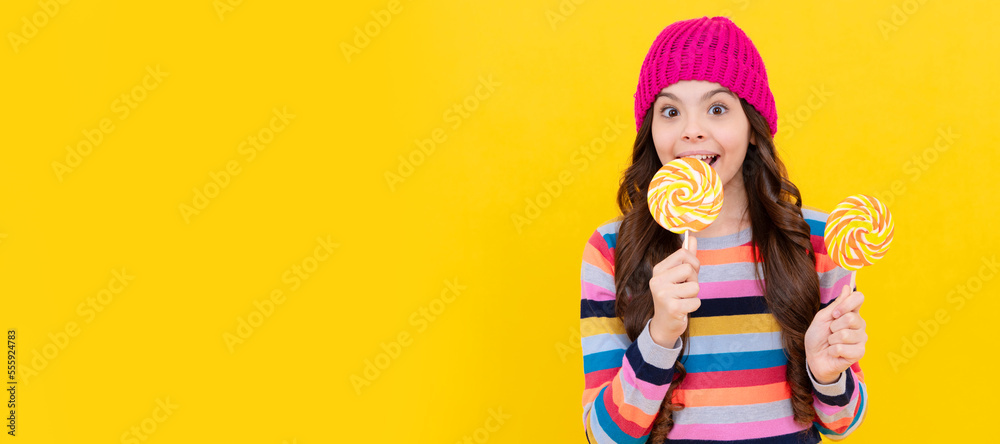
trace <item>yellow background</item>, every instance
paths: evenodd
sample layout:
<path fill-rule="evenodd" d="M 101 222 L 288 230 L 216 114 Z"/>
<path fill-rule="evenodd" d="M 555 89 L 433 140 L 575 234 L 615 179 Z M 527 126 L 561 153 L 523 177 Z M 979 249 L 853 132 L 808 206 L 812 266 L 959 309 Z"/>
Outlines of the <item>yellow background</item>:
<path fill-rule="evenodd" d="M 643 57 L 659 30 L 675 20 L 727 14 L 750 35 L 764 58 L 781 121 L 776 143 L 806 204 L 826 210 L 853 193 L 875 194 L 889 204 L 895 219 L 895 242 L 882 263 L 858 273 L 870 338 L 862 364 L 871 394 L 869 415 L 851 442 L 925 442 L 990 436 L 996 397 L 993 328 L 998 283 L 979 272 L 997 254 L 998 68 L 1000 6 L 991 2 L 884 1 L 812 2 L 709 1 L 705 2 L 514 1 L 502 3 L 403 1 L 385 14 L 390 2 L 244 2 L 220 13 L 212 0 L 165 2 L 73 1 L 61 6 L 25 44 L 10 42 L 42 8 L 36 0 L 15 0 L 2 4 L 0 147 L 0 328 L 16 328 L 19 371 L 37 373 L 18 385 L 18 442 L 129 442 L 132 427 L 156 430 L 136 442 L 430 442 L 584 442 L 581 419 L 582 363 L 578 334 L 580 254 L 596 226 L 616 215 L 615 192 L 634 139 L 632 94 Z M 61 182 L 52 168 L 107 117 L 115 127 Z M 275 108 L 296 115 L 252 161 L 238 147 L 267 128 Z M 239 170 L 200 213 L 185 220 L 179 206 L 189 204 L 234 160 Z M 91 317 L 78 308 L 110 286 L 122 290 Z M 258 327 L 230 351 L 225 338 L 253 315 Z M 123 93 L 146 95 L 126 117 L 113 107 Z M 285 299 L 264 319 L 256 307 L 278 289 Z M 366 28 L 379 31 L 348 58 L 343 49 Z M 285 273 L 296 267 L 317 266 L 294 291 Z M 136 89 L 156 66 L 168 74 L 154 89 Z M 319 259 L 317 237 L 337 244 L 326 261 Z M 108 282 L 121 269 L 135 278 L 123 289 Z M 415 139 L 444 140 L 421 158 Z M 601 153 L 588 148 L 603 134 L 616 134 Z M 953 292 L 978 280 L 980 290 L 958 300 Z M 934 148 L 940 129 L 959 136 Z M 377 361 L 383 369 L 365 379 L 366 364 Z M 52 358 L 35 367 L 31 359 L 47 350 Z M 921 333 L 942 312 L 949 321 Z M 177 405 L 165 418 L 157 400 Z M 458 294 L 446 292 L 448 280 L 460 284 Z M 59 339 L 72 322 L 77 334 Z"/>

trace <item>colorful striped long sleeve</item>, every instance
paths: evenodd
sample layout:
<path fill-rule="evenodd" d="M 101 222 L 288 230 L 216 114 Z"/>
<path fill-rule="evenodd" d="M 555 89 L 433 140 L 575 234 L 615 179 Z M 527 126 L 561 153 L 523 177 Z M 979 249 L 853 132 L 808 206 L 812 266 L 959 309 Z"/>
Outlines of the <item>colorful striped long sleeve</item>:
<path fill-rule="evenodd" d="M 584 414 L 583 419 L 589 443 L 644 443 L 647 438 L 673 376 L 673 366 L 680 352 L 681 339 L 677 340 L 674 348 L 665 348 L 655 343 L 650 335 L 648 322 L 634 343 L 628 339 L 622 322 L 615 317 L 614 265 L 613 256 L 618 225 L 605 224 L 594 233 L 584 248 L 582 271 L 581 332 L 585 379 L 583 395 Z"/>
<path fill-rule="evenodd" d="M 867 397 L 862 370 L 857 362 L 834 383 L 823 385 L 813 380 L 816 415 L 812 424 L 806 427 L 794 421 L 790 387 L 785 377 L 787 358 L 783 351 L 779 326 L 765 304 L 759 281 L 755 280 L 750 228 L 727 236 L 698 239 L 700 308 L 689 315 L 689 342 L 684 356 L 679 356 L 681 339 L 670 349 L 652 342 L 648 323 L 634 342 L 630 341 L 615 313 L 614 255 L 620 218 L 601 225 L 584 246 L 581 276 L 581 332 L 584 367 L 583 424 L 589 443 L 645 443 L 673 376 L 673 365 L 679 358 L 685 365 L 688 377 L 674 390 L 673 400 L 686 406 L 674 414 L 675 425 L 668 437 L 671 442 L 688 443 L 724 442 L 729 443 L 765 443 L 820 442 L 820 433 L 837 440 L 856 430 L 865 413 Z M 802 212 L 811 229 L 811 239 L 816 252 L 821 306 L 829 305 L 845 284 L 855 286 L 855 274 L 835 265 L 829 258 L 822 238 L 827 214 L 809 207 Z"/>
<path fill-rule="evenodd" d="M 829 438 L 839 440 L 851 433 L 860 425 L 866 412 L 867 400 L 867 389 L 864 383 L 864 376 L 859 363 L 854 363 L 833 383 L 825 385 L 817 382 L 811 372 L 807 372 L 814 386 L 814 406 L 816 413 L 814 424 L 818 431 Z M 829 258 L 823 238 L 828 214 L 813 208 L 803 208 L 803 214 L 810 227 L 812 242 L 816 254 L 822 307 L 829 306 L 845 285 L 849 285 L 853 290 L 857 290 L 855 272 L 839 267 Z"/>

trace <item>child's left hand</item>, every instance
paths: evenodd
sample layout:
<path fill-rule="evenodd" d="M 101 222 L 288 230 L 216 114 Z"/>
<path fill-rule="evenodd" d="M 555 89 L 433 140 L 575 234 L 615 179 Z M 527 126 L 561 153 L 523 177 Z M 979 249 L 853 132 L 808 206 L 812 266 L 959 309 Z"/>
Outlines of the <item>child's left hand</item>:
<path fill-rule="evenodd" d="M 864 297 L 861 292 L 850 292 L 850 286 L 845 286 L 840 295 L 835 301 L 817 313 L 805 334 L 804 341 L 807 363 L 816 381 L 822 384 L 829 384 L 837 381 L 841 373 L 864 356 L 865 346 L 868 338 L 865 329 L 866 324 L 859 312 Z"/>

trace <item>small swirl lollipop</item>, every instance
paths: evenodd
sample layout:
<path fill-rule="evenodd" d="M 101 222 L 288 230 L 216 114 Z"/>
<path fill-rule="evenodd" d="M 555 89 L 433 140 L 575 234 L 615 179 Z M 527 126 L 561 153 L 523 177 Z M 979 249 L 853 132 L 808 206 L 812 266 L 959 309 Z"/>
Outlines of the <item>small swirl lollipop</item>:
<path fill-rule="evenodd" d="M 692 158 L 680 158 L 669 162 L 661 167 L 651 181 L 647 195 L 648 204 L 653 218 L 663 227 L 675 233 L 684 234 L 683 248 L 687 248 L 689 232 L 702 230 L 714 221 L 720 213 L 723 201 L 723 188 L 720 178 L 713 168 L 703 161 Z"/>
<path fill-rule="evenodd" d="M 828 217 L 824 235 L 824 240 L 830 257 L 838 265 L 848 270 L 857 270 L 883 257 L 887 251 L 893 236 L 893 223 L 890 211 L 876 198 L 862 194 L 858 194 L 849 197 L 839 203 Z"/>

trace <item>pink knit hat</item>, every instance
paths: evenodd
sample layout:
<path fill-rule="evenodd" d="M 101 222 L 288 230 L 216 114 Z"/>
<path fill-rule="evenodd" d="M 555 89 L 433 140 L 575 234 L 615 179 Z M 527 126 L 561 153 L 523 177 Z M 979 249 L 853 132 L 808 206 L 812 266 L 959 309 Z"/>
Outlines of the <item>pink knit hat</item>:
<path fill-rule="evenodd" d="M 654 42 L 646 56 L 641 69 L 635 99 L 635 116 L 637 132 L 656 95 L 664 88 L 681 80 L 701 80 L 719 83 L 747 101 L 767 120 L 772 136 L 777 132 L 777 114 L 773 96 L 769 88 L 763 60 L 748 36 L 727 17 L 706 17 L 675 22 L 663 29 Z"/>

